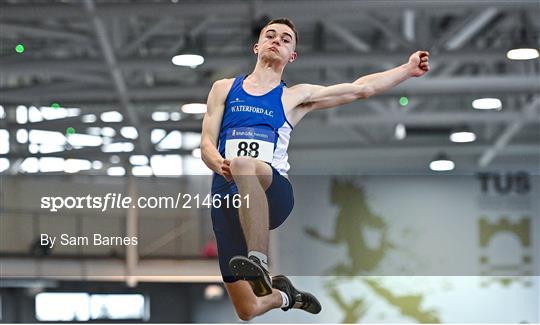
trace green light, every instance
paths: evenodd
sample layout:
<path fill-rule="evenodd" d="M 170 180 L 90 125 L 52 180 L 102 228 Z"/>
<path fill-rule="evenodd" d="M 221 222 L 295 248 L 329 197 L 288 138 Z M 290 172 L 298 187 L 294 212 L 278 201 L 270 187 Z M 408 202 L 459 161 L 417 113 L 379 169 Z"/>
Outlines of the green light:
<path fill-rule="evenodd" d="M 66 134 L 70 135 L 75 133 L 75 129 L 72 127 L 68 127 L 66 130 Z"/>
<path fill-rule="evenodd" d="M 399 101 L 400 105 L 403 106 L 407 106 L 409 102 L 408 98 L 404 96 L 400 98 Z"/>
<path fill-rule="evenodd" d="M 51 104 L 50 107 L 55 108 L 53 109 L 58 109 L 60 108 L 60 104 L 59 104 L 55 102 Z"/>
<path fill-rule="evenodd" d="M 24 45 L 20 44 L 17 44 L 15 47 L 15 51 L 18 53 L 22 53 L 26 50 L 25 49 Z"/>

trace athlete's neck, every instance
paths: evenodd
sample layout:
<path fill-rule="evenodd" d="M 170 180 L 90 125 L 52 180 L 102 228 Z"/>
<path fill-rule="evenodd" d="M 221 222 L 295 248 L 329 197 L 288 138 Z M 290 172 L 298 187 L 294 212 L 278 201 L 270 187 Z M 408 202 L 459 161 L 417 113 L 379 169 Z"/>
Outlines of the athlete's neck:
<path fill-rule="evenodd" d="M 284 66 L 278 66 L 262 63 L 264 62 L 258 61 L 253 71 L 246 79 L 246 80 L 252 88 L 259 89 L 264 89 L 273 88 L 280 84 L 282 77 L 283 70 Z"/>

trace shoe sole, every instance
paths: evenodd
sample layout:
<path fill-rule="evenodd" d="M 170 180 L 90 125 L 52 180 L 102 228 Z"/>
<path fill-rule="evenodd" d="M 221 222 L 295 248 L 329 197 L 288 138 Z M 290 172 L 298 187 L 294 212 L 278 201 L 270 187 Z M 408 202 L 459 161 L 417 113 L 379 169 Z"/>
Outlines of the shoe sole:
<path fill-rule="evenodd" d="M 262 269 L 251 260 L 243 256 L 236 256 L 231 259 L 229 263 L 230 268 L 232 273 L 237 279 L 242 280 L 248 281 L 255 295 L 259 297 L 268 295 L 272 293 L 272 288 L 271 283 L 268 282 L 266 275 Z"/>

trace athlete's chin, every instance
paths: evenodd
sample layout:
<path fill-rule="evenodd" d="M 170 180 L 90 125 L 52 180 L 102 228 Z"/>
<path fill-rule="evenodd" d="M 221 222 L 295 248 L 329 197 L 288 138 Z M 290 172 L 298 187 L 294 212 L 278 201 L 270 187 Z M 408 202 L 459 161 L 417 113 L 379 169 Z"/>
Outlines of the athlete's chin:
<path fill-rule="evenodd" d="M 262 55 L 261 58 L 262 61 L 270 63 L 286 63 L 286 60 L 285 60 L 274 52 L 270 52 L 272 53 Z"/>

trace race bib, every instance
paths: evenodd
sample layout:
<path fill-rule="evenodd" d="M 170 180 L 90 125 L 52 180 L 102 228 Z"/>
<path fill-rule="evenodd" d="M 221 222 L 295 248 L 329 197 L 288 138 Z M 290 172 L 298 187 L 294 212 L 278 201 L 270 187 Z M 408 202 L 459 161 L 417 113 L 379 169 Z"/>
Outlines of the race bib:
<path fill-rule="evenodd" d="M 272 130 L 268 130 L 255 128 L 234 128 L 227 130 L 225 146 L 225 159 L 231 159 L 236 157 L 245 156 L 271 163 L 273 159 L 275 134 Z"/>

